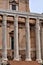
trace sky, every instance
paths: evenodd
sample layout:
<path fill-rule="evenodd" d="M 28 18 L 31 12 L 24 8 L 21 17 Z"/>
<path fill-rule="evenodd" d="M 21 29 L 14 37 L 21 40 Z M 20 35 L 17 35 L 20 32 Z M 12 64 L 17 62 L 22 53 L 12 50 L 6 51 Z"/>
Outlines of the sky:
<path fill-rule="evenodd" d="M 29 0 L 29 2 L 30 12 L 39 13 L 43 13 L 43 0 Z"/>

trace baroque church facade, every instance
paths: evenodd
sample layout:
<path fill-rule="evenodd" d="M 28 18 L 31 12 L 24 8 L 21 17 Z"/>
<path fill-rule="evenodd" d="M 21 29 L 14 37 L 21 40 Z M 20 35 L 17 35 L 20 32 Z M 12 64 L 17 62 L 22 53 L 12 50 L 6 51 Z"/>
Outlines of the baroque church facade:
<path fill-rule="evenodd" d="M 31 13 L 30 11 L 29 4 L 29 0 L 3 0 L 5 1 L 1 0 L 0 1 L 0 58 L 3 60 L 15 60 L 20 61 L 18 60 L 25 61 L 39 61 L 37 62 L 41 63 L 43 59 L 43 14 Z"/>

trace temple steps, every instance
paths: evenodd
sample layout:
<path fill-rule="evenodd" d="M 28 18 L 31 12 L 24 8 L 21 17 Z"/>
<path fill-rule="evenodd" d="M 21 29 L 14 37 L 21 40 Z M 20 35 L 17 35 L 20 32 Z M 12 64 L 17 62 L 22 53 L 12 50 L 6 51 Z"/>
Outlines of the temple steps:
<path fill-rule="evenodd" d="M 8 61 L 9 65 L 42 65 L 40 64 L 36 61 Z"/>

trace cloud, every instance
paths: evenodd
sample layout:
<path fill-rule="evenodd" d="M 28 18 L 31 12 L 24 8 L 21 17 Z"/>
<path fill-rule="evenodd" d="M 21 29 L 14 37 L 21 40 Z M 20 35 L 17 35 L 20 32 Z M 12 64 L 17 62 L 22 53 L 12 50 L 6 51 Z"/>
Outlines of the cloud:
<path fill-rule="evenodd" d="M 42 13 L 43 11 L 43 0 L 30 0 L 29 2 L 30 6 L 30 10 L 31 12 Z"/>

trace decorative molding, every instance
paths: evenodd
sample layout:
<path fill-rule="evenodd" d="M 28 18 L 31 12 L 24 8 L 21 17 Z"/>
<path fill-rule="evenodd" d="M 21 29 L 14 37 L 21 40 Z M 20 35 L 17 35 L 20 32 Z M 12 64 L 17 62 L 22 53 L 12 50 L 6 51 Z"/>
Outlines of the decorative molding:
<path fill-rule="evenodd" d="M 31 13 L 27 12 L 23 12 L 17 11 L 13 10 L 15 11 L 9 10 L 0 10 L 0 15 L 2 15 L 6 14 L 8 16 L 13 16 L 17 15 L 22 17 L 26 17 L 26 19 L 28 15 L 29 18 L 33 18 L 37 19 L 38 18 L 43 20 L 43 15 L 42 14 L 34 13 L 29 12 Z"/>

